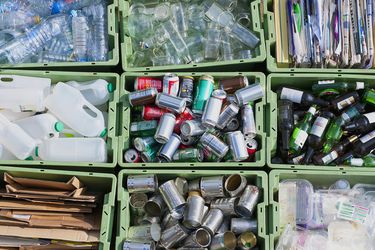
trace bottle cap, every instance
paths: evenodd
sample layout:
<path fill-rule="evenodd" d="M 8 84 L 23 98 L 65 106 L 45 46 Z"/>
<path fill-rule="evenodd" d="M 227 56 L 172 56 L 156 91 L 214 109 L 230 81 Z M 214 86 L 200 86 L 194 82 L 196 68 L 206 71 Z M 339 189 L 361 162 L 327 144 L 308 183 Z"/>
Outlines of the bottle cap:
<path fill-rule="evenodd" d="M 35 150 L 35 154 L 38 158 L 39 156 L 39 147 L 36 147 Z"/>
<path fill-rule="evenodd" d="M 60 132 L 64 130 L 64 124 L 61 122 L 56 122 L 54 127 L 57 132 Z"/>
<path fill-rule="evenodd" d="M 61 11 L 61 7 L 62 9 L 61 3 L 59 1 L 55 1 L 52 6 L 51 13 L 52 15 L 57 14 L 59 14 Z"/>
<path fill-rule="evenodd" d="M 112 83 L 108 83 L 107 88 L 108 92 L 110 93 L 114 92 L 114 87 Z"/>
<path fill-rule="evenodd" d="M 24 160 L 32 161 L 33 159 L 33 157 L 31 156 L 28 157 Z"/>
<path fill-rule="evenodd" d="M 100 135 L 100 137 L 105 137 L 106 136 L 108 131 L 107 132 L 107 128 L 105 128 Z"/>

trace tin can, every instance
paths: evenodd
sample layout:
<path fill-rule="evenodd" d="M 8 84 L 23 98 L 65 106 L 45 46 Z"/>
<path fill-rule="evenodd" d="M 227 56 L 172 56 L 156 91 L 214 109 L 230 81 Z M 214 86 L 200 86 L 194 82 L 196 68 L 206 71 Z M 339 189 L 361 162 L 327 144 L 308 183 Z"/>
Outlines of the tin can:
<path fill-rule="evenodd" d="M 255 139 L 247 137 L 245 137 L 245 140 L 246 146 L 249 156 L 252 156 L 256 153 L 258 145 L 257 141 Z"/>
<path fill-rule="evenodd" d="M 163 114 L 167 112 L 165 109 L 162 109 L 156 106 L 155 106 L 145 105 L 147 106 L 143 106 L 142 111 L 142 118 L 145 120 L 159 120 Z"/>
<path fill-rule="evenodd" d="M 155 144 L 146 150 L 142 152 L 140 156 L 142 161 L 147 163 L 150 162 L 154 162 L 157 156 L 157 153 L 159 149 L 159 144 Z"/>
<path fill-rule="evenodd" d="M 227 193 L 228 193 L 230 197 L 236 197 L 240 195 L 243 191 L 247 185 L 247 181 L 245 177 L 239 174 L 231 174 L 226 180 L 224 186 Z"/>
<path fill-rule="evenodd" d="M 188 185 L 188 189 L 189 193 L 191 191 L 200 191 L 200 182 L 201 178 L 199 178 L 189 181 Z"/>
<path fill-rule="evenodd" d="M 245 218 L 250 218 L 255 210 L 258 203 L 259 197 L 259 190 L 258 186 L 248 185 L 245 189 L 238 202 L 235 207 L 235 210 L 237 214 Z"/>
<path fill-rule="evenodd" d="M 159 93 L 156 98 L 155 101 L 155 103 L 158 107 L 163 108 L 176 113 L 179 114 L 180 114 L 185 110 L 186 106 L 186 100 L 178 97 L 163 93 Z"/>
<path fill-rule="evenodd" d="M 162 146 L 159 152 L 159 156 L 160 156 L 166 160 L 167 162 L 171 162 L 174 154 L 178 148 L 181 142 L 181 139 L 179 135 L 173 133 L 170 137 L 167 143 Z"/>
<path fill-rule="evenodd" d="M 160 245 L 166 249 L 169 249 L 173 247 L 183 240 L 188 237 L 189 233 L 187 229 L 186 229 L 180 224 L 178 223 L 173 226 L 163 231 L 161 237 L 160 241 Z"/>
<path fill-rule="evenodd" d="M 222 234 L 218 234 L 213 237 L 210 247 L 210 250 L 220 250 L 224 249 L 233 250 L 236 248 L 237 244 L 237 239 L 233 232 L 228 231 Z"/>
<path fill-rule="evenodd" d="M 163 89 L 163 84 L 161 79 L 149 77 L 137 77 L 135 80 L 134 85 L 134 89 L 137 90 L 142 90 L 146 89 L 153 88 L 157 89 L 158 92 L 161 92 Z"/>
<path fill-rule="evenodd" d="M 224 217 L 223 221 L 221 225 L 217 231 L 216 234 L 222 234 L 228 231 L 229 231 L 230 225 L 230 217 L 228 216 L 224 216 Z"/>
<path fill-rule="evenodd" d="M 143 217 L 138 220 L 138 224 L 142 225 L 146 224 L 150 224 L 155 223 L 160 225 L 161 222 L 160 217 L 150 217 L 149 215 L 145 214 Z M 145 206 L 144 208 L 146 208 L 147 202 Z"/>
<path fill-rule="evenodd" d="M 193 104 L 192 109 L 193 113 L 195 113 L 202 114 L 205 107 L 207 101 L 210 97 L 213 91 L 214 87 L 214 78 L 211 76 L 206 75 L 201 77 L 200 78 L 198 84 L 196 88 Z"/>
<path fill-rule="evenodd" d="M 229 149 L 229 147 L 222 141 L 216 136 L 210 133 L 206 132 L 201 136 L 200 141 L 201 142 L 203 146 L 210 148 L 214 154 L 220 158 L 223 158 L 227 153 Z"/>
<path fill-rule="evenodd" d="M 155 88 L 149 88 L 151 89 L 137 90 L 139 91 L 130 92 L 128 96 L 130 105 L 133 107 L 136 106 L 141 106 L 154 103 L 157 96 L 158 92 Z"/>
<path fill-rule="evenodd" d="M 254 233 L 257 233 L 257 228 L 258 228 L 256 219 L 252 220 L 244 218 L 232 218 L 231 221 L 231 231 L 237 235 L 245 232 L 250 231 Z"/>
<path fill-rule="evenodd" d="M 175 162 L 199 162 L 203 161 L 203 152 L 201 149 L 193 148 L 187 148 L 185 149 L 177 150 L 174 154 L 172 158 L 172 161 Z"/>
<path fill-rule="evenodd" d="M 174 132 L 178 134 L 182 133 L 181 132 L 180 128 L 182 123 L 189 120 L 193 120 L 194 118 L 193 114 L 189 108 L 186 108 L 176 119 L 176 120 L 174 128 Z"/>
<path fill-rule="evenodd" d="M 123 250 L 156 250 L 155 243 L 152 241 L 145 241 L 129 240 L 125 240 L 124 244 L 123 245 Z"/>
<path fill-rule="evenodd" d="M 157 144 L 156 140 L 152 137 L 138 137 L 134 139 L 133 144 L 136 150 L 140 152 L 143 152 L 149 150 L 153 147 L 157 145 Z"/>
<path fill-rule="evenodd" d="M 240 123 L 237 117 L 233 117 L 228 123 L 225 129 L 225 131 L 230 132 L 237 131 L 239 129 L 240 125 Z"/>
<path fill-rule="evenodd" d="M 224 218 L 223 212 L 219 209 L 210 209 L 207 214 L 203 221 L 202 226 L 204 228 L 208 231 L 209 231 L 211 235 L 215 235 L 216 231 L 218 230 L 222 223 Z"/>
<path fill-rule="evenodd" d="M 207 230 L 203 228 L 200 228 L 196 230 L 187 237 L 183 244 L 184 247 L 194 247 L 201 248 L 208 247 L 211 243 L 211 236 L 210 234 Z"/>
<path fill-rule="evenodd" d="M 132 216 L 143 216 L 144 214 L 144 208 L 145 204 L 147 201 L 147 195 L 144 193 L 134 193 L 130 195 L 129 199 L 129 203 L 130 209 Z"/>
<path fill-rule="evenodd" d="M 234 161 L 238 162 L 243 161 L 249 158 L 249 156 L 243 134 L 239 131 L 235 131 L 233 132 L 229 132 L 226 134 L 228 139 L 228 143 L 230 147 L 233 158 Z"/>
<path fill-rule="evenodd" d="M 134 149 L 130 149 L 126 150 L 124 154 L 124 158 L 125 162 L 130 163 L 136 163 L 140 162 L 141 159 L 140 156 L 139 152 Z"/>
<path fill-rule="evenodd" d="M 180 194 L 184 195 L 183 196 L 187 195 L 188 191 L 188 183 L 186 179 L 182 177 L 177 177 L 175 179 L 174 178 L 175 184 Z"/>
<path fill-rule="evenodd" d="M 163 78 L 163 93 L 165 93 L 174 96 L 178 96 L 179 90 L 179 78 L 176 74 L 170 73 L 166 73 Z"/>
<path fill-rule="evenodd" d="M 247 250 L 251 249 L 255 247 L 257 243 L 257 239 L 253 232 L 244 232 L 238 237 L 237 244 L 239 249 L 243 250 Z"/>
<path fill-rule="evenodd" d="M 180 222 L 179 221 L 179 220 L 172 217 L 171 213 L 169 213 L 169 211 L 165 213 L 162 219 L 161 225 L 163 229 L 166 229 L 171 227 Z"/>
<path fill-rule="evenodd" d="M 156 194 L 149 199 L 148 200 L 145 204 L 144 209 L 147 215 L 153 217 L 161 217 L 166 207 L 166 205 L 164 201 L 162 196 L 160 194 Z"/>
<path fill-rule="evenodd" d="M 210 128 L 214 128 L 217 124 L 220 114 L 223 102 L 226 97 L 226 95 L 225 91 L 221 90 L 216 90 L 212 92 L 212 96 L 209 99 L 205 107 L 202 117 L 202 124 L 206 127 Z"/>
<path fill-rule="evenodd" d="M 155 134 L 158 124 L 158 122 L 154 120 L 152 121 L 148 121 L 132 122 L 130 125 L 130 134 L 133 136 L 139 136 L 141 137 L 152 136 Z"/>
<path fill-rule="evenodd" d="M 255 119 L 253 109 L 253 105 L 250 101 L 248 104 L 243 106 L 242 111 L 242 131 L 243 133 L 246 137 L 255 138 L 257 134 L 256 127 Z"/>
<path fill-rule="evenodd" d="M 232 197 L 230 198 L 224 198 L 216 199 L 211 202 L 210 207 L 213 208 L 220 209 L 223 213 L 225 216 L 229 216 L 236 215 L 235 208 L 236 201 L 238 200 L 238 197 Z"/>
<path fill-rule="evenodd" d="M 158 188 L 158 180 L 156 176 L 152 174 L 150 175 L 129 175 L 127 178 L 127 188 L 129 193 L 142 193 L 155 192 Z"/>
<path fill-rule="evenodd" d="M 187 120 L 189 121 L 184 121 L 181 125 L 180 130 L 181 128 L 181 134 L 187 137 L 199 136 L 205 133 L 206 129 L 202 124 L 203 123 L 199 120 Z"/>
<path fill-rule="evenodd" d="M 179 97 L 186 99 L 186 102 L 189 107 L 192 104 L 193 100 L 194 82 L 193 84 L 194 78 L 190 76 L 183 76 L 182 78 L 182 82 L 180 85 Z"/>
<path fill-rule="evenodd" d="M 140 239 L 148 241 L 151 240 L 155 241 L 159 241 L 161 236 L 161 228 L 159 224 L 155 223 L 152 224 L 135 226 L 130 226 L 128 229 L 127 237 L 131 239 Z"/>
<path fill-rule="evenodd" d="M 200 196 L 198 192 L 191 192 L 188 198 L 187 199 L 187 203 L 184 214 L 183 224 L 186 228 L 193 229 L 199 227 L 201 224 L 203 219 L 204 211 L 205 200 Z"/>
<path fill-rule="evenodd" d="M 205 198 L 209 197 L 213 198 L 220 197 L 225 197 L 224 190 L 224 176 L 207 176 L 205 177 L 201 177 L 200 187 L 201 189 L 202 196 Z"/>
<path fill-rule="evenodd" d="M 170 113 L 165 113 L 161 118 L 159 122 L 158 127 L 154 136 L 154 139 L 159 143 L 163 144 L 167 143 L 169 139 L 173 132 L 174 127 L 176 120 L 176 116 Z"/>
<path fill-rule="evenodd" d="M 162 184 L 159 188 L 159 190 L 165 202 L 168 207 L 171 214 L 173 218 L 177 219 L 181 219 L 183 216 L 183 209 L 185 206 L 186 202 L 184 198 L 179 192 L 175 184 L 174 180 L 170 180 Z"/>
<path fill-rule="evenodd" d="M 249 84 L 248 78 L 245 76 L 237 76 L 237 77 L 226 79 L 222 79 L 218 81 L 218 86 L 219 84 L 220 88 L 227 92 L 229 94 L 233 94 L 237 90 L 247 87 Z"/>
<path fill-rule="evenodd" d="M 255 83 L 253 84 L 248 86 L 248 87 L 240 89 L 235 92 L 235 96 L 237 105 L 241 107 L 242 106 L 252 101 L 255 101 L 264 97 L 264 92 L 262 87 L 259 83 Z"/>
<path fill-rule="evenodd" d="M 239 111 L 239 107 L 235 104 L 232 104 L 232 103 L 225 107 L 225 108 L 221 113 L 217 122 L 216 127 L 220 129 L 224 129 L 228 124 L 231 120 L 233 118 L 237 115 Z"/>
<path fill-rule="evenodd" d="M 189 137 L 189 136 L 187 137 L 182 134 L 181 135 L 181 141 L 182 145 L 187 146 L 191 146 L 195 144 L 199 141 L 199 136 L 193 137 Z M 187 148 L 189 147 L 184 147 Z"/>

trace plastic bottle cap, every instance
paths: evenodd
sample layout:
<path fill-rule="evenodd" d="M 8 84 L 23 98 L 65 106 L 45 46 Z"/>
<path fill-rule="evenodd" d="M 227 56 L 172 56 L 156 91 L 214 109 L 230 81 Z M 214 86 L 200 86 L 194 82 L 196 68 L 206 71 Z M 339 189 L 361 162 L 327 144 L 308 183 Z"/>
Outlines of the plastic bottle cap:
<path fill-rule="evenodd" d="M 32 161 L 33 159 L 33 157 L 31 156 L 28 157 L 24 160 Z"/>
<path fill-rule="evenodd" d="M 39 156 L 39 148 L 37 146 L 35 149 L 35 154 L 38 158 Z"/>
<path fill-rule="evenodd" d="M 107 134 L 107 129 L 105 128 L 100 135 L 100 137 L 105 137 Z"/>
<path fill-rule="evenodd" d="M 57 1 L 55 1 L 52 6 L 51 10 L 51 14 L 53 15 L 55 14 L 59 14 L 61 11 L 61 6 L 59 2 Z"/>
<path fill-rule="evenodd" d="M 60 132 L 64 130 L 64 124 L 61 122 L 56 122 L 54 127 L 57 132 Z"/>
<path fill-rule="evenodd" d="M 108 83 L 107 88 L 108 92 L 110 93 L 114 92 L 114 87 L 112 83 Z"/>

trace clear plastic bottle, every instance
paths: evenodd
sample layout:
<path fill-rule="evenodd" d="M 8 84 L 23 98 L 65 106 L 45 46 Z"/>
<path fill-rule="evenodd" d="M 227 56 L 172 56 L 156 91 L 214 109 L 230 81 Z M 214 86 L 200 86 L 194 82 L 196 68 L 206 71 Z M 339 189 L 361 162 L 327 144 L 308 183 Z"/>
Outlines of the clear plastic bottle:
<path fill-rule="evenodd" d="M 80 91 L 75 88 L 61 82 L 54 87 L 53 93 L 46 99 L 46 105 L 50 112 L 53 114 L 65 124 L 69 127 L 81 134 L 88 137 L 105 136 L 107 131 L 105 127 L 104 118 L 100 110 L 99 110 L 84 98 Z"/>
<path fill-rule="evenodd" d="M 25 11 L 19 10 L 20 11 L 1 13 L 0 16 L 0 30 L 5 30 L 9 29 L 12 30 L 19 29 L 23 29 L 38 24 L 41 20 L 39 16 L 37 15 L 32 15 L 32 14 Z"/>
<path fill-rule="evenodd" d="M 20 160 L 24 160 L 30 156 L 36 146 L 35 140 L 31 137 L 21 128 L 17 125 L 11 122 L 4 116 L 0 114 L 0 142 L 3 146 Z"/>
<path fill-rule="evenodd" d="M 92 5 L 98 4 L 103 0 L 55 0 L 52 5 L 52 14 L 64 13 L 68 13 L 73 10 L 79 10 L 85 7 Z"/>
<path fill-rule="evenodd" d="M 53 139 L 46 140 L 35 149 L 35 154 L 43 160 L 46 161 L 52 161 L 75 162 L 107 162 L 107 149 L 106 142 L 101 138 L 55 138 Z"/>
<path fill-rule="evenodd" d="M 51 15 L 52 5 L 54 1 L 55 0 L 26 0 L 28 1 L 23 0 L 23 2 L 27 2 L 28 3 L 27 10 L 31 12 L 40 15 L 38 16 L 46 17 L 50 15 Z M 26 9 L 25 7 L 24 9 Z"/>
<path fill-rule="evenodd" d="M 188 20 L 184 18 L 187 16 L 187 15 L 185 11 L 186 10 L 185 6 L 183 6 L 182 2 L 178 2 L 171 5 L 171 11 L 173 19 L 179 33 L 182 37 L 187 37 L 188 25 Z"/>
<path fill-rule="evenodd" d="M 220 54 L 220 50 L 221 32 L 220 28 L 217 24 L 213 23 L 211 23 L 210 22 L 208 30 L 207 28 L 205 47 L 205 59 L 212 61 L 215 61 L 219 59 Z"/>
<path fill-rule="evenodd" d="M 39 58 L 38 61 L 39 62 L 45 63 L 52 62 L 74 62 L 73 55 L 59 54 L 55 54 L 47 52 L 42 52 L 44 53 L 41 53 Z"/>
<path fill-rule="evenodd" d="M 48 113 L 38 115 L 29 117 L 15 121 L 15 124 L 19 125 L 22 129 L 38 142 L 51 138 L 58 138 L 60 133 L 64 128 L 63 123 L 59 122 L 57 118 L 52 115 Z"/>
<path fill-rule="evenodd" d="M 114 90 L 114 88 L 113 84 L 107 82 L 106 80 L 102 79 L 99 79 L 95 80 L 83 82 L 71 81 L 65 83 L 79 90 L 81 93 L 92 105 L 97 106 L 107 103 L 109 99 L 110 95 Z"/>
<path fill-rule="evenodd" d="M 11 41 L 0 47 L 0 63 L 5 64 L 16 64 L 21 63 L 29 58 L 34 55 L 37 55 L 50 40 L 61 32 L 68 23 L 68 16 L 64 15 L 55 15 L 48 18 L 40 24 L 34 27 L 28 32 L 22 35 L 17 37 Z"/>
<path fill-rule="evenodd" d="M 72 12 L 73 17 L 72 20 L 73 42 L 73 47 L 74 45 L 73 51 L 75 52 L 73 52 L 77 60 L 78 61 L 83 62 L 87 61 L 88 38 L 89 32 L 88 34 L 89 28 L 87 19 L 80 11 L 76 12 Z"/>
<path fill-rule="evenodd" d="M 27 5 L 27 2 L 23 0 L 4 0 L 0 1 L 0 14 L 3 13 L 18 11 L 20 9 L 26 9 Z"/>

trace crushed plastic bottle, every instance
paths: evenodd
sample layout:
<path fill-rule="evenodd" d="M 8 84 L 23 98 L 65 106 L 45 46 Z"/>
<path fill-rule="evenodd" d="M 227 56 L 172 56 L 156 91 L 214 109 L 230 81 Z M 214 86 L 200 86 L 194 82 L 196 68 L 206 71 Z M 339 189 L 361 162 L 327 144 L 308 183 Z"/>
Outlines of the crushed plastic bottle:
<path fill-rule="evenodd" d="M 73 52 L 75 56 L 77 61 L 83 62 L 87 61 L 88 38 L 88 34 L 89 28 L 87 21 L 87 18 L 79 12 L 72 12 L 73 17 L 72 22 L 73 40 L 74 52 Z"/>
<path fill-rule="evenodd" d="M 102 1 L 100 0 L 55 0 L 52 5 L 52 15 L 62 13 L 68 13 L 73 10 L 79 10 L 85 7 L 92 5 L 98 4 Z"/>
<path fill-rule="evenodd" d="M 32 15 L 32 13 L 28 13 L 24 11 L 20 10 L 19 11 L 13 12 L 9 12 L 1 13 L 0 16 L 0 30 L 4 30 L 11 29 L 11 30 L 22 29 L 38 24 L 41 20 L 40 16 L 36 15 Z"/>

